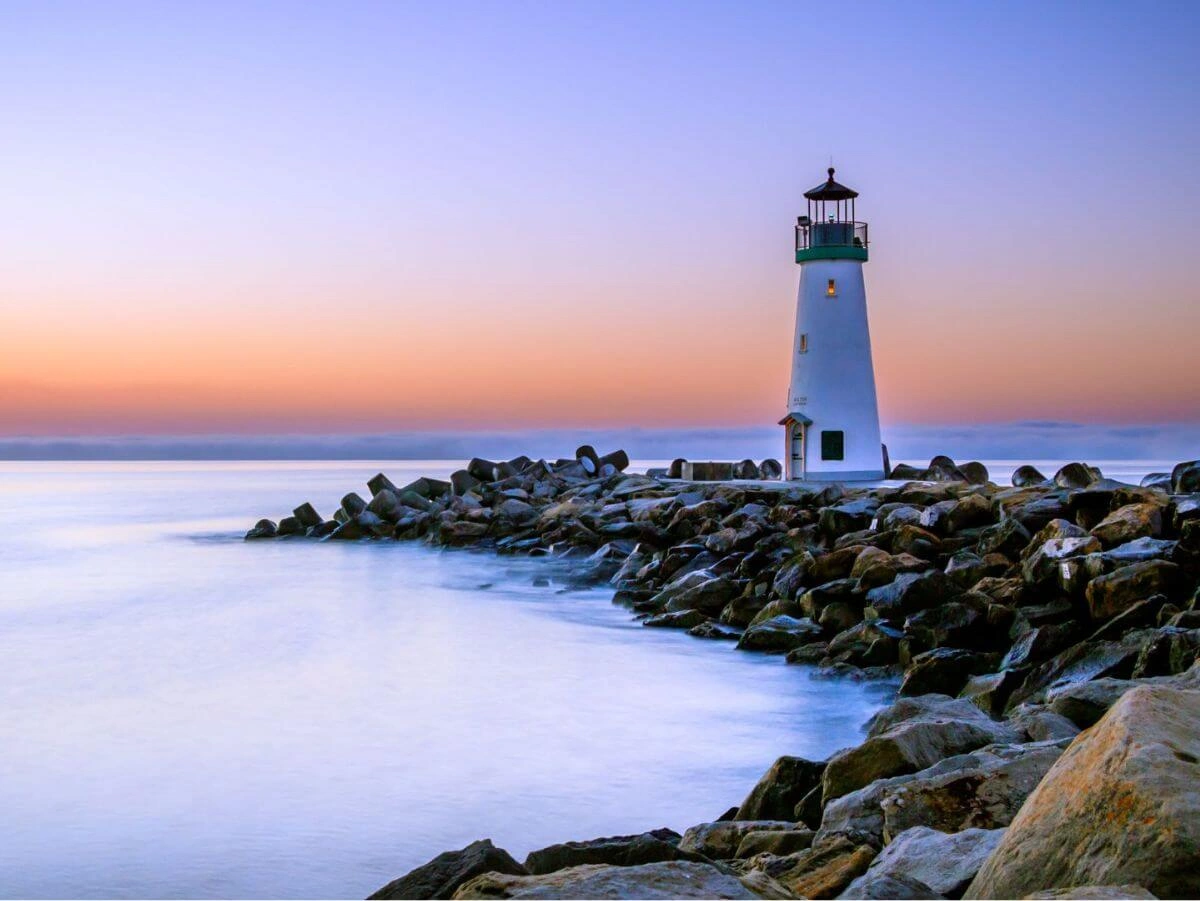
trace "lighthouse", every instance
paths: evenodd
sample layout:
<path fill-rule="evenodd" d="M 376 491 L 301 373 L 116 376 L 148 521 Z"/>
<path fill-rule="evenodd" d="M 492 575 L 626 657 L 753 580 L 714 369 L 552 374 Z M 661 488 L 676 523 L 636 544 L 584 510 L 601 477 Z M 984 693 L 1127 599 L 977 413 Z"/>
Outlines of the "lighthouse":
<path fill-rule="evenodd" d="M 798 217 L 795 232 L 795 259 L 800 268 L 795 331 L 786 416 L 779 422 L 785 429 L 785 477 L 789 479 L 826 480 L 876 480 L 885 476 L 862 265 L 868 260 L 868 224 L 855 220 L 856 191 L 836 182 L 832 166 L 825 182 L 805 193 L 808 214 Z"/>

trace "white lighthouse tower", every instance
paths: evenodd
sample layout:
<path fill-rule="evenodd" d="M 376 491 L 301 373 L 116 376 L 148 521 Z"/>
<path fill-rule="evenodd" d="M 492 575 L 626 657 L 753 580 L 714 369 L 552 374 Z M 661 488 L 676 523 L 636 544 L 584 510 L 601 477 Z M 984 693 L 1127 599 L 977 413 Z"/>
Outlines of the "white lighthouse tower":
<path fill-rule="evenodd" d="M 794 346 L 786 415 L 779 423 L 785 427 L 785 477 L 791 479 L 830 480 L 883 479 L 884 468 L 862 267 L 868 258 L 867 223 L 854 221 L 856 191 L 837 183 L 831 166 L 826 182 L 805 193 L 808 204 L 807 214 L 798 218 L 796 228 L 796 261 L 800 266 Z"/>

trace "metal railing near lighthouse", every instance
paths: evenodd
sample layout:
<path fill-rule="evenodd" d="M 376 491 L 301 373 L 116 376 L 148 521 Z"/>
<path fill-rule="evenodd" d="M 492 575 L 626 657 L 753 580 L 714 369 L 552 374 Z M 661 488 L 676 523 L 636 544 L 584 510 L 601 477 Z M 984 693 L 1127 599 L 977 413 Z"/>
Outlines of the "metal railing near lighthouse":
<path fill-rule="evenodd" d="M 797 252 L 822 247 L 860 247 L 865 249 L 869 244 L 867 223 L 853 221 L 805 222 L 803 216 L 795 227 L 795 248 Z"/>

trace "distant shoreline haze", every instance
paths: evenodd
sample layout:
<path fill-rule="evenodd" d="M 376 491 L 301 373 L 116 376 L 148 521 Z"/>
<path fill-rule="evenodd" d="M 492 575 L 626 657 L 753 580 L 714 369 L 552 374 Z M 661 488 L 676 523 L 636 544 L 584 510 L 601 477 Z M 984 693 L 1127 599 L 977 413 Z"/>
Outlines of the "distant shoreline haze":
<path fill-rule="evenodd" d="M 777 426 L 676 429 L 580 429 L 501 431 L 418 431 L 378 434 L 17 436 L 0 438 L 0 461 L 272 460 L 465 460 L 473 456 L 505 458 L 523 454 L 553 458 L 570 455 L 580 443 L 594 444 L 601 452 L 621 446 L 635 459 L 730 459 L 780 457 L 782 437 Z M 972 459 L 1001 460 L 1063 459 L 1106 460 L 1179 460 L 1200 458 L 1200 423 L 1105 425 L 1047 421 L 957 425 L 894 425 L 883 430 L 892 461 L 924 462 L 936 454 L 946 454 L 961 462 Z"/>

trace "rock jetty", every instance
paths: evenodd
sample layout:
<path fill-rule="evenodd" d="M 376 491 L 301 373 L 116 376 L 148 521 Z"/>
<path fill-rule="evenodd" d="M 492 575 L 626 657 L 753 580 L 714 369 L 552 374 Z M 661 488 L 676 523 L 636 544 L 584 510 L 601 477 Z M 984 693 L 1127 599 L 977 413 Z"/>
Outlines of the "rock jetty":
<path fill-rule="evenodd" d="M 368 483 L 369 499 L 350 493 L 328 520 L 306 503 L 281 521 L 259 521 L 246 539 L 421 540 L 434 545 L 484 547 L 563 560 L 577 582 L 605 582 L 647 627 L 678 628 L 749 651 L 781 654 L 824 675 L 898 679 L 900 697 L 868 722 L 864 742 L 819 761 L 781 756 L 736 808 L 686 830 L 570 841 L 533 852 L 522 864 L 486 840 L 445 854 L 379 890 L 373 898 L 484 897 L 1132 898 L 1200 896 L 1200 461 L 1185 462 L 1136 486 L 1113 481 L 1085 463 L 1071 463 L 1049 477 L 1026 465 L 1014 473 L 1011 487 L 992 483 L 984 466 L 937 457 L 923 470 L 899 464 L 881 486 L 803 485 L 757 480 L 684 482 L 685 460 L 663 473 L 631 474 L 623 451 L 601 456 L 586 445 L 570 460 L 475 460 L 448 480 L 420 479 L 398 488 L 381 473 Z M 775 474 L 767 463 L 733 468 L 750 475 Z"/>

